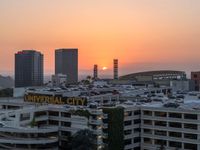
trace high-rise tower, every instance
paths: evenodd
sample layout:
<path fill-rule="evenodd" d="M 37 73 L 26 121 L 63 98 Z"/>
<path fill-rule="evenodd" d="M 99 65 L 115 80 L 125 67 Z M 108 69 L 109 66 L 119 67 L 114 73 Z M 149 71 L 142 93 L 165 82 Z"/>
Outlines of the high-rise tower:
<path fill-rule="evenodd" d="M 113 62 L 113 71 L 114 75 L 113 73 L 114 77 L 112 77 L 116 80 L 118 80 L 118 59 L 114 59 Z"/>
<path fill-rule="evenodd" d="M 94 66 L 93 75 L 94 79 L 98 79 L 98 65 L 95 64 Z"/>
<path fill-rule="evenodd" d="M 67 75 L 67 83 L 70 84 L 74 84 L 78 82 L 78 49 L 59 49 L 55 50 L 55 74 L 62 74 Z"/>
<path fill-rule="evenodd" d="M 39 86 L 43 85 L 43 54 L 34 50 L 24 50 L 17 52 L 15 55 L 15 87 L 22 87 L 35 86 Z"/>

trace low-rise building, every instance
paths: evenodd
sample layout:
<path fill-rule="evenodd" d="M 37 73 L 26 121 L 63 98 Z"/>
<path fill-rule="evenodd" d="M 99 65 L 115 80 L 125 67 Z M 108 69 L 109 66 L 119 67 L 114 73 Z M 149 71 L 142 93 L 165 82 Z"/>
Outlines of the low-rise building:
<path fill-rule="evenodd" d="M 52 75 L 52 86 L 56 87 L 65 86 L 67 82 L 67 75 L 61 74 L 55 74 L 57 75 Z"/>

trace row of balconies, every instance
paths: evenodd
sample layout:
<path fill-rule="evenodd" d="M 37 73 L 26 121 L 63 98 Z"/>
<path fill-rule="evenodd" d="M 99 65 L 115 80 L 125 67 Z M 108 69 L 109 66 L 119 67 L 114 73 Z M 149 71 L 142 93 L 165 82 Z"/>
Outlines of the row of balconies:
<path fill-rule="evenodd" d="M 175 149 L 180 150 L 199 150 L 200 148 L 198 145 L 199 144 L 193 144 L 186 142 L 187 143 L 182 142 L 181 144 L 180 142 L 178 143 L 173 141 L 165 141 L 167 142 L 163 144 L 164 148 L 164 149 L 169 150 L 177 150 Z M 163 143 L 153 143 L 149 142 L 151 143 L 141 143 L 141 149 L 144 150 L 150 149 L 151 150 L 156 150 L 160 149 L 160 148 L 162 144 Z M 172 145 L 171 143 L 172 142 Z"/>
<path fill-rule="evenodd" d="M 142 139 L 143 138 L 146 137 L 144 138 L 157 139 L 164 139 L 168 141 L 185 142 L 183 143 L 186 143 L 199 144 L 200 143 L 200 139 L 190 139 L 182 137 L 180 138 L 168 136 L 162 136 L 158 135 L 146 134 L 142 133 L 144 134 L 141 134 Z"/>
<path fill-rule="evenodd" d="M 166 117 L 162 117 L 150 116 L 144 115 L 140 117 L 143 119 L 158 120 L 163 120 L 168 121 L 179 122 L 184 123 L 182 122 L 187 123 L 199 123 L 199 120 L 195 120 L 185 119 L 176 118 Z"/>
<path fill-rule="evenodd" d="M 32 139 L 24 138 L 14 138 L 16 137 L 11 138 L 7 138 L 3 137 L 5 138 L 0 138 L 0 143 L 4 143 L 19 144 L 45 144 L 58 142 L 58 137 L 54 136 L 56 137 L 44 138 L 30 138 Z"/>
<path fill-rule="evenodd" d="M 7 127 L 6 129 L 6 127 L 0 128 L 0 132 L 4 132 L 19 133 L 47 133 L 58 132 L 58 127 L 56 126 L 44 126 L 46 127 L 41 127 L 37 128 L 39 127 L 29 128 L 22 127 L 20 128 L 11 128 Z"/>
<path fill-rule="evenodd" d="M 160 126 L 146 125 L 142 124 L 141 127 L 141 129 L 144 128 L 155 130 L 171 131 L 179 132 L 188 133 L 193 133 L 200 134 L 200 131 L 196 130 L 181 128 L 167 127 L 168 126 L 164 127 L 165 126 Z"/>

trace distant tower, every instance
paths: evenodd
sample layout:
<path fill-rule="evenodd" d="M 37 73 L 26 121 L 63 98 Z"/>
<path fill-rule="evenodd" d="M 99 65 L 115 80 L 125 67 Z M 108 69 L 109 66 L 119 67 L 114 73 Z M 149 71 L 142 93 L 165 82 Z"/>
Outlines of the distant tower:
<path fill-rule="evenodd" d="M 43 54 L 37 51 L 33 50 L 24 50 L 17 52 L 15 55 L 15 87 L 20 87 L 37 86 L 42 86 L 43 84 Z"/>
<path fill-rule="evenodd" d="M 74 48 L 76 49 L 56 49 L 55 52 L 55 74 L 62 74 L 67 75 L 67 83 L 70 84 L 76 84 L 78 81 L 78 49 Z"/>
<path fill-rule="evenodd" d="M 93 75 L 94 79 L 97 79 L 98 77 L 98 65 L 94 65 Z"/>
<path fill-rule="evenodd" d="M 114 77 L 115 80 L 118 80 L 118 59 L 114 59 L 113 61 L 113 65 Z"/>

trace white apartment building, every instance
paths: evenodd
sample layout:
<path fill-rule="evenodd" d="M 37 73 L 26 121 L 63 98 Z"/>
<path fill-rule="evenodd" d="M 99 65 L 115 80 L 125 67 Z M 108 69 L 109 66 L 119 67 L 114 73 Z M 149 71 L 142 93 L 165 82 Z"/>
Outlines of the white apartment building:
<path fill-rule="evenodd" d="M 75 105 L 78 103 L 68 104 L 55 104 L 23 101 L 23 98 L 4 98 L 0 99 L 0 149 L 18 149 L 22 150 L 29 149 L 33 150 L 40 149 L 66 149 L 71 137 L 78 131 L 84 129 L 90 129 L 96 136 L 96 144 L 98 150 L 102 150 L 106 148 L 110 150 L 156 150 L 162 147 L 168 150 L 200 150 L 200 100 L 198 94 L 175 95 L 175 99 L 167 99 L 162 96 L 162 92 L 166 94 L 168 89 L 160 88 L 152 88 L 152 90 L 148 89 L 133 89 L 131 96 L 131 90 L 126 90 L 129 92 L 119 95 L 114 92 L 114 93 L 98 90 L 98 92 L 93 92 L 87 93 L 77 90 L 65 92 L 58 90 L 27 90 L 27 93 L 32 94 L 50 96 L 60 95 L 62 92 L 64 96 L 70 97 L 70 92 L 74 98 L 81 95 L 87 98 L 87 105 Z M 153 98 L 144 96 L 144 94 L 153 94 Z M 138 95 L 134 96 L 138 91 L 140 91 L 140 98 Z M 159 96 L 155 99 L 156 94 Z M 37 101 L 40 97 L 36 97 Z M 40 98 L 44 100 L 46 98 Z"/>

